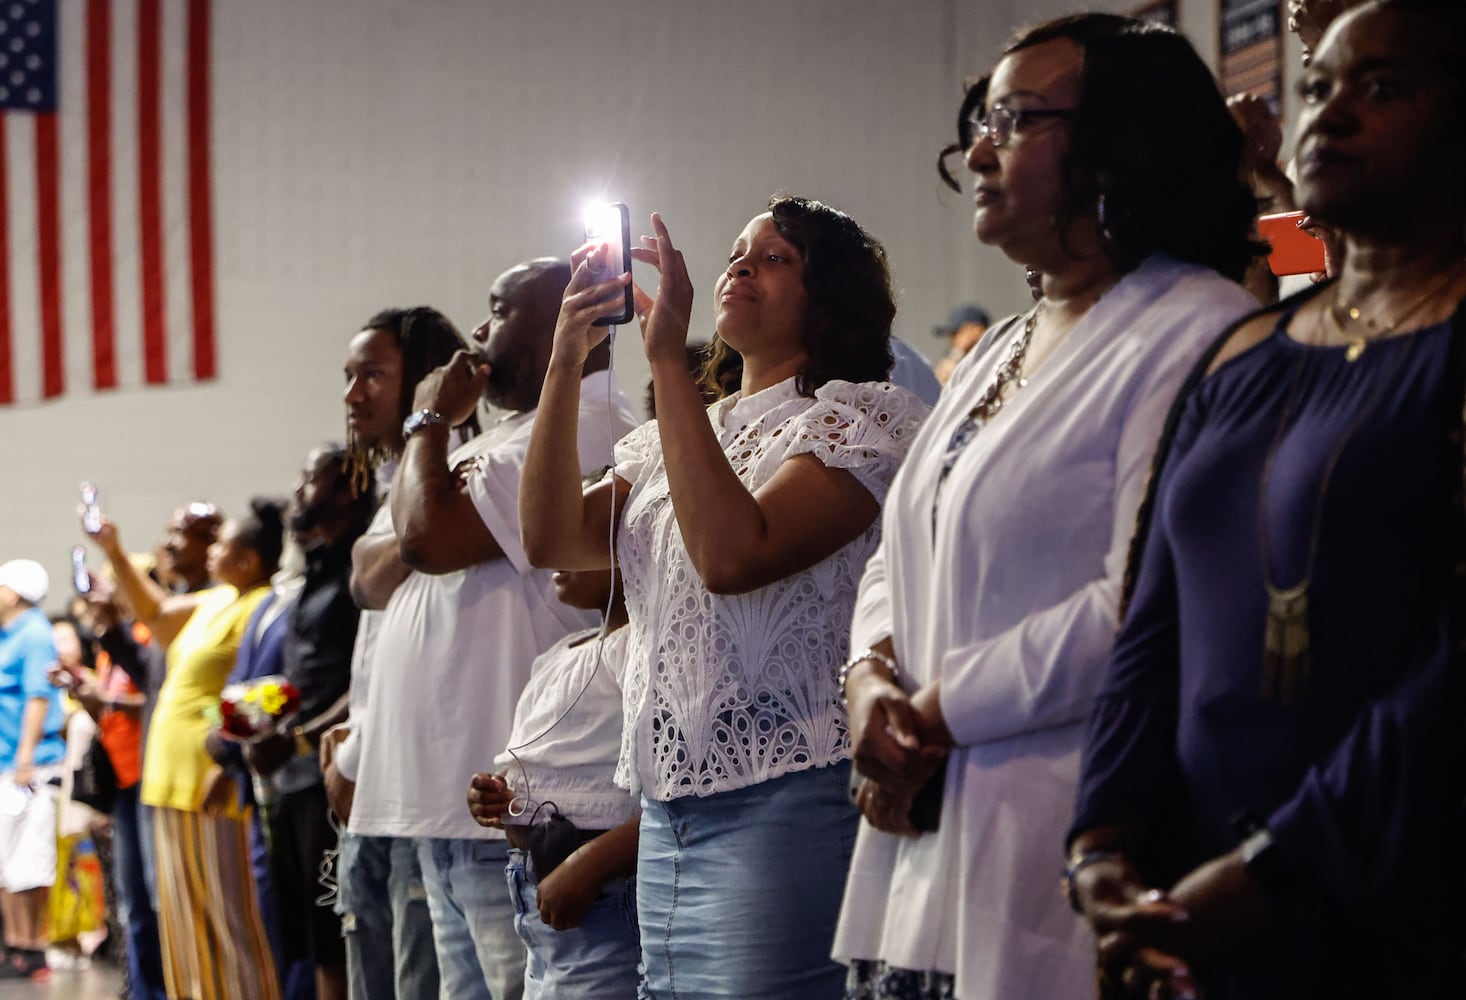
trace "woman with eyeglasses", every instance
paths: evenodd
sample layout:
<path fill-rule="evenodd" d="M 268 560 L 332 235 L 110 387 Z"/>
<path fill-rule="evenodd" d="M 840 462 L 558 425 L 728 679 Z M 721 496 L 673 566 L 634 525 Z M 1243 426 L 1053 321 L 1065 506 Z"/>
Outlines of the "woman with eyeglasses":
<path fill-rule="evenodd" d="M 863 817 L 835 944 L 835 956 L 850 965 L 847 997 L 1033 1000 L 1089 996 L 1094 986 L 1094 944 L 1057 891 L 1062 839 L 1071 815 L 1084 724 L 1111 643 L 1127 543 L 1163 418 L 1186 372 L 1211 338 L 1256 303 L 1235 283 L 1255 251 L 1248 234 L 1255 205 L 1240 176 L 1241 138 L 1208 71 L 1182 35 L 1126 17 L 1088 13 L 1054 21 L 1017 36 L 986 81 L 969 91 L 958 118 L 959 150 L 975 180 L 975 234 L 1040 276 L 1042 297 L 1028 313 L 997 323 L 958 367 L 892 486 L 883 515 L 883 539 L 862 580 L 844 679 Z"/>
<path fill-rule="evenodd" d="M 1169 420 L 1134 550 L 1136 568 L 1124 621 L 1091 718 L 1071 848 L 1072 896 L 1095 928 L 1106 972 L 1123 995 L 1225 998 L 1441 998 L 1466 996 L 1466 921 L 1461 904 L 1466 836 L 1466 509 L 1463 505 L 1463 402 L 1466 392 L 1466 8 L 1459 0 L 1380 0 L 1353 8 L 1330 26 L 1299 86 L 1299 207 L 1332 228 L 1346 249 L 1338 278 L 1292 298 L 1232 329 L 1203 357 Z"/>

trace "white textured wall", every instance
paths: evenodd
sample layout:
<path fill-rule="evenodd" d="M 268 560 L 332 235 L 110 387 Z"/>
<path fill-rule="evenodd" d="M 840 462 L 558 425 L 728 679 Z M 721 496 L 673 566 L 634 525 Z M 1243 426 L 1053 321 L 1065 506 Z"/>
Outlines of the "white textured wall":
<path fill-rule="evenodd" d="M 901 294 L 897 331 L 930 356 L 941 348 L 929 331 L 956 301 L 977 299 L 997 314 L 1023 306 L 1027 295 L 1016 267 L 971 239 L 969 201 L 939 188 L 932 153 L 948 138 L 964 75 L 988 67 L 1012 24 L 1068 8 L 1053 0 L 1014 3 L 949 0 L 749 0 L 740 4 L 662 0 L 496 2 L 464 0 L 215 0 L 214 145 L 220 376 L 212 385 L 90 397 L 81 391 L 50 404 L 0 411 L 0 559 L 24 555 L 47 563 L 58 597 L 66 588 L 66 553 L 78 537 L 73 514 L 78 480 L 94 480 L 132 549 L 149 546 L 178 502 L 203 497 L 235 512 L 253 492 L 284 492 L 309 446 L 341 434 L 340 371 L 345 343 L 366 317 L 383 305 L 433 304 L 468 330 L 479 320 L 490 279 L 519 259 L 573 249 L 583 200 L 604 194 L 632 205 L 634 231 L 653 208 L 664 214 L 700 285 L 693 334 L 709 332 L 708 292 L 733 237 L 775 189 L 821 197 L 849 211 L 888 245 Z M 616 363 L 623 387 L 639 401 L 646 368 L 630 329 L 618 343 Z M 1210 51 L 1215 41 L 1191 21 L 1214 14 L 1203 0 L 1183 0 L 1188 28 Z"/>

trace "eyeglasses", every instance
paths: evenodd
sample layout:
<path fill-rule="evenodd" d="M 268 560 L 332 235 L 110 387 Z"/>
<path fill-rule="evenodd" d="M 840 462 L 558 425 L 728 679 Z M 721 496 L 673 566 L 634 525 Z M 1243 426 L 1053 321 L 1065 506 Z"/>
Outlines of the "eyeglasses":
<path fill-rule="evenodd" d="M 1032 122 L 1048 119 L 1073 120 L 1076 108 L 1048 109 L 1015 109 L 999 106 L 986 111 L 978 110 L 966 119 L 965 147 L 969 149 L 982 137 L 987 137 L 996 149 L 1006 145 L 1016 130 L 1022 129 Z"/>

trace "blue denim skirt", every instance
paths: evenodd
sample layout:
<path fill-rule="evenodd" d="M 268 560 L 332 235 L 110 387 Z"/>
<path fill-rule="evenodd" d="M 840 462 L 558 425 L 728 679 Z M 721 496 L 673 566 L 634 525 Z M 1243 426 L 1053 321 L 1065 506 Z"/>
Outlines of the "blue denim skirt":
<path fill-rule="evenodd" d="M 813 1000 L 842 998 L 846 970 L 829 957 L 859 817 L 848 796 L 849 762 L 834 766 L 809 769 L 735 791 L 662 802 L 643 799 L 637 874 L 637 900 L 644 970 L 641 997 L 668 1000 L 715 998 Z"/>

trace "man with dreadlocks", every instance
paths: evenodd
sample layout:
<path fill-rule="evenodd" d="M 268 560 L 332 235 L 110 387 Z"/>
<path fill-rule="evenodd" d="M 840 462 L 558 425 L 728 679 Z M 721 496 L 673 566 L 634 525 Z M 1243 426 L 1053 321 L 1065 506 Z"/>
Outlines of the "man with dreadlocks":
<path fill-rule="evenodd" d="M 342 915 L 350 996 L 356 1000 L 390 1000 L 437 996 L 439 979 L 421 874 L 412 842 L 391 838 L 343 834 L 339 848 L 337 912 Z M 387 496 L 403 447 L 402 424 L 409 413 L 417 386 L 430 371 L 446 363 L 466 344 L 451 322 L 434 308 L 386 309 L 372 317 L 350 343 L 345 364 L 348 460 L 353 489 Z M 366 711 L 371 650 L 381 610 L 363 610 L 352 656 L 348 723 L 328 732 L 320 743 L 327 798 L 343 822 L 350 816 Z M 366 535 L 353 547 L 353 564 L 384 564 L 390 571 L 377 576 L 374 592 L 363 591 L 365 574 L 354 574 L 351 595 L 361 607 L 381 609 L 408 572 L 398 559 L 388 504 L 382 504 Z M 478 433 L 477 418 L 471 415 L 460 431 L 467 437 Z"/>

